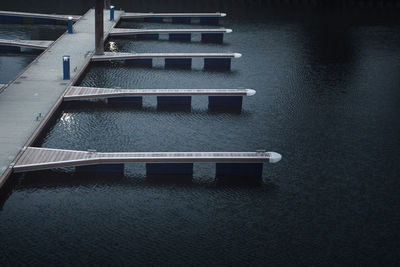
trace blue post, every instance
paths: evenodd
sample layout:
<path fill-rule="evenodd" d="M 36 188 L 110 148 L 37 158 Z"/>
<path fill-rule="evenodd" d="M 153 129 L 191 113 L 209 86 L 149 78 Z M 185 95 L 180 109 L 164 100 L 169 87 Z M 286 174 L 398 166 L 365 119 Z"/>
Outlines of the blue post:
<path fill-rule="evenodd" d="M 63 57 L 63 80 L 69 80 L 70 78 L 70 56 L 66 55 L 64 56 Z"/>
<path fill-rule="evenodd" d="M 71 34 L 73 33 L 73 24 L 72 17 L 68 17 L 68 33 Z"/>
<path fill-rule="evenodd" d="M 110 21 L 114 21 L 114 6 L 110 6 Z"/>

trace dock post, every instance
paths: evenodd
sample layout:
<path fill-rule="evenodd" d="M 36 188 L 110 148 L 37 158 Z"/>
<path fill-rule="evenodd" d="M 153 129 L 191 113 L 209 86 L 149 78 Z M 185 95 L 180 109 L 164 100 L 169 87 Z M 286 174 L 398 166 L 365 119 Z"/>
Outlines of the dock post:
<path fill-rule="evenodd" d="M 216 163 L 216 174 L 217 184 L 223 185 L 228 184 L 247 184 L 258 185 L 262 183 L 263 163 Z"/>
<path fill-rule="evenodd" d="M 73 23 L 72 19 L 74 19 L 70 16 L 69 18 L 68 16 L 68 33 L 71 34 L 73 33 Z"/>
<path fill-rule="evenodd" d="M 70 78 L 70 56 L 66 55 L 64 56 L 63 57 L 63 80 L 69 80 Z"/>
<path fill-rule="evenodd" d="M 110 6 L 110 21 L 114 21 L 114 6 Z"/>
<path fill-rule="evenodd" d="M 96 0 L 95 7 L 95 54 L 98 55 L 103 55 L 104 53 L 104 0 Z"/>

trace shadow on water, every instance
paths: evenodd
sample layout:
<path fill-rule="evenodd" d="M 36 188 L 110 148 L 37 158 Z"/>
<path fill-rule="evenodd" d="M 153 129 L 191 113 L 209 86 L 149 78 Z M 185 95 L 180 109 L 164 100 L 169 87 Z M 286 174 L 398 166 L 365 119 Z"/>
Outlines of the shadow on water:
<path fill-rule="evenodd" d="M 201 72 L 212 73 L 220 73 L 225 74 L 229 73 L 231 77 L 236 75 L 240 73 L 237 69 L 228 69 L 216 67 L 217 68 L 203 68 L 205 67 L 198 68 L 193 66 L 193 63 L 191 68 L 183 67 L 166 67 L 163 62 L 162 64 L 153 62 L 153 66 L 144 66 L 140 64 L 131 63 L 123 60 L 119 60 L 117 61 L 109 61 L 91 62 L 89 66 L 81 77 L 81 79 L 74 85 L 79 86 L 85 86 L 85 80 L 87 74 L 94 71 L 96 69 L 102 69 L 104 73 L 108 73 L 108 69 L 120 68 L 127 69 L 135 69 L 139 70 L 144 69 L 150 69 L 153 71 L 160 71 L 171 70 L 179 72 L 184 72 L 194 74 Z M 97 75 L 95 78 L 106 79 L 105 77 Z M 98 84 L 102 84 L 102 80 L 95 82 Z M 133 87 L 129 89 L 134 89 Z"/>
<path fill-rule="evenodd" d="M 181 185 L 185 186 L 192 185 L 194 184 L 193 179 L 193 175 L 185 175 L 181 174 L 177 175 L 168 175 L 170 174 L 161 175 L 151 174 L 153 175 L 148 175 L 146 176 L 146 180 L 149 184 L 154 185 Z"/>
<path fill-rule="evenodd" d="M 253 188 L 258 188 L 264 186 L 273 190 L 276 186 L 270 182 L 263 182 L 262 178 L 231 176 L 220 176 L 216 178 L 213 183 L 205 183 L 201 177 L 194 179 L 193 175 L 185 175 L 181 174 L 175 175 L 167 174 L 135 175 L 134 176 L 114 173 L 99 173 L 95 172 L 89 173 L 79 173 L 71 170 L 74 168 L 59 169 L 42 170 L 12 175 L 5 186 L 0 190 L 0 210 L 11 195 L 13 191 L 47 189 L 68 188 L 85 187 L 89 188 L 99 186 L 105 187 L 122 186 L 130 187 L 133 186 L 181 186 L 198 187 L 198 186 L 210 188 L 234 188 L 238 189 Z"/>
<path fill-rule="evenodd" d="M 237 175 L 219 175 L 215 177 L 216 186 L 221 187 L 222 187 L 242 186 L 247 187 L 256 187 L 261 186 L 263 182 L 262 177 L 241 176 Z"/>
<path fill-rule="evenodd" d="M 72 101 L 63 103 L 55 119 L 50 123 L 51 127 L 45 132 L 49 132 L 58 121 L 63 113 L 74 113 L 104 111 L 106 110 L 116 112 L 131 111 L 133 110 L 140 113 L 153 113 L 157 114 L 161 112 L 166 113 L 184 113 L 216 115 L 228 114 L 233 115 L 250 116 L 251 113 L 239 107 L 222 107 L 208 106 L 208 108 L 195 108 L 191 105 L 165 104 L 157 104 L 150 106 L 144 106 L 143 104 L 131 103 L 106 103 L 103 99 L 98 101 Z"/>
<path fill-rule="evenodd" d="M 6 182 L 0 189 L 0 212 L 7 201 L 10 196 L 11 196 L 13 191 L 17 184 L 18 180 L 21 175 L 14 174 L 13 176 L 9 178 Z"/>
<path fill-rule="evenodd" d="M 123 42 L 122 47 L 124 47 L 126 41 L 142 42 L 140 43 L 145 42 L 156 41 L 159 43 L 166 43 L 170 42 L 175 43 L 185 43 L 189 45 L 197 44 L 196 45 L 202 44 L 205 45 L 213 44 L 217 44 L 219 48 L 228 47 L 232 45 L 230 43 L 225 41 L 221 42 L 214 42 L 208 41 L 208 42 L 200 40 L 194 39 L 196 40 L 190 39 L 192 40 L 171 40 L 162 38 L 155 40 L 149 40 L 138 38 L 134 36 L 120 36 L 116 37 L 111 37 L 106 41 L 105 46 L 105 51 L 110 52 L 126 52 L 128 51 L 123 51 L 123 49 L 118 49 L 115 51 L 113 50 L 111 51 L 112 48 L 109 42 L 115 42 L 117 47 L 121 47 L 121 44 L 118 43 L 118 41 L 122 41 Z"/>
<path fill-rule="evenodd" d="M 191 113 L 192 111 L 192 106 L 188 104 L 189 105 L 182 105 L 164 104 L 158 104 L 157 107 L 157 112 L 173 113 L 180 112 L 187 113 Z"/>

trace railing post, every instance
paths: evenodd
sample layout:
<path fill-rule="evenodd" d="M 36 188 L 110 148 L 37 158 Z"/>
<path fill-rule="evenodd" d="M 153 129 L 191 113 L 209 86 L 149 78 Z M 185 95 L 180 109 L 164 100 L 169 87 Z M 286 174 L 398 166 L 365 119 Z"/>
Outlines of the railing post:
<path fill-rule="evenodd" d="M 110 21 L 114 21 L 114 6 L 110 6 Z"/>
<path fill-rule="evenodd" d="M 73 23 L 72 19 L 73 19 L 72 17 L 68 17 L 68 33 L 71 34 L 73 33 Z"/>
<path fill-rule="evenodd" d="M 63 58 L 63 80 L 69 80 L 70 78 L 70 56 L 66 55 L 64 55 Z"/>

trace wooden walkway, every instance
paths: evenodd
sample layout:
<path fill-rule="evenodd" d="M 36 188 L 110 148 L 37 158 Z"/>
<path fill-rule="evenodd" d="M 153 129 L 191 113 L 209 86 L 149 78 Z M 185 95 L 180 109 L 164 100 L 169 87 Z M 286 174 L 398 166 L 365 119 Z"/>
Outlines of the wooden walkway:
<path fill-rule="evenodd" d="M 142 59 L 163 58 L 240 58 L 242 55 L 239 53 L 131 53 L 109 52 L 105 52 L 104 55 L 95 55 L 92 57 L 92 61 L 103 61 L 135 59 Z"/>
<path fill-rule="evenodd" d="M 4 11 L 0 11 L 0 16 L 9 16 L 16 17 L 31 18 L 50 19 L 57 20 L 66 21 L 70 18 L 68 17 L 72 17 L 72 20 L 75 21 L 79 20 L 81 17 L 82 16 L 70 15 L 66 15 L 46 14 L 34 13 L 22 12 Z"/>
<path fill-rule="evenodd" d="M 14 40 L 0 39 L 0 46 L 2 45 L 19 47 L 23 47 L 37 49 L 41 49 L 45 50 L 46 49 L 52 44 L 53 44 L 53 41 L 32 40 Z"/>
<path fill-rule="evenodd" d="M 140 162 L 147 163 L 193 163 L 197 162 L 220 163 L 276 163 L 281 159 L 281 155 L 274 152 L 136 152 L 106 153 L 68 150 L 31 147 L 27 147 L 22 155 L 12 168 L 17 172 L 63 167 L 97 164 L 118 163 L 136 163 Z"/>
<path fill-rule="evenodd" d="M 0 187 L 4 184 L 12 172 L 11 164 L 16 162 L 21 154 L 21 147 L 30 146 L 45 128 L 47 124 L 62 102 L 64 93 L 83 72 L 90 62 L 91 55 L 95 48 L 94 41 L 95 19 L 95 11 L 91 9 L 78 21 L 74 25 L 74 34 L 64 33 L 52 46 L 39 56 L 30 64 L 6 87 L 2 89 L 0 96 Z M 109 21 L 109 14 L 104 12 L 104 37 L 107 38 L 110 31 L 120 19 L 121 11 L 115 10 L 115 21 Z M 65 54 L 71 56 L 71 80 L 63 80 L 62 58 Z"/>
<path fill-rule="evenodd" d="M 146 18 L 155 17 L 169 18 L 174 17 L 220 17 L 224 17 L 227 15 L 224 13 L 218 13 L 220 12 L 214 13 L 131 13 L 127 12 L 123 14 L 122 14 L 121 18 L 126 19 Z"/>
<path fill-rule="evenodd" d="M 130 35 L 151 34 L 181 34 L 202 33 L 230 33 L 233 31 L 230 29 L 219 28 L 217 29 L 131 29 L 119 28 L 115 28 L 110 32 L 110 36 L 125 36 Z"/>
<path fill-rule="evenodd" d="M 66 92 L 64 96 L 64 100 L 67 101 L 83 99 L 98 98 L 123 97 L 140 96 L 194 96 L 198 95 L 209 96 L 250 96 L 255 95 L 256 91 L 252 89 L 121 89 L 107 88 L 85 87 L 71 86 Z"/>

